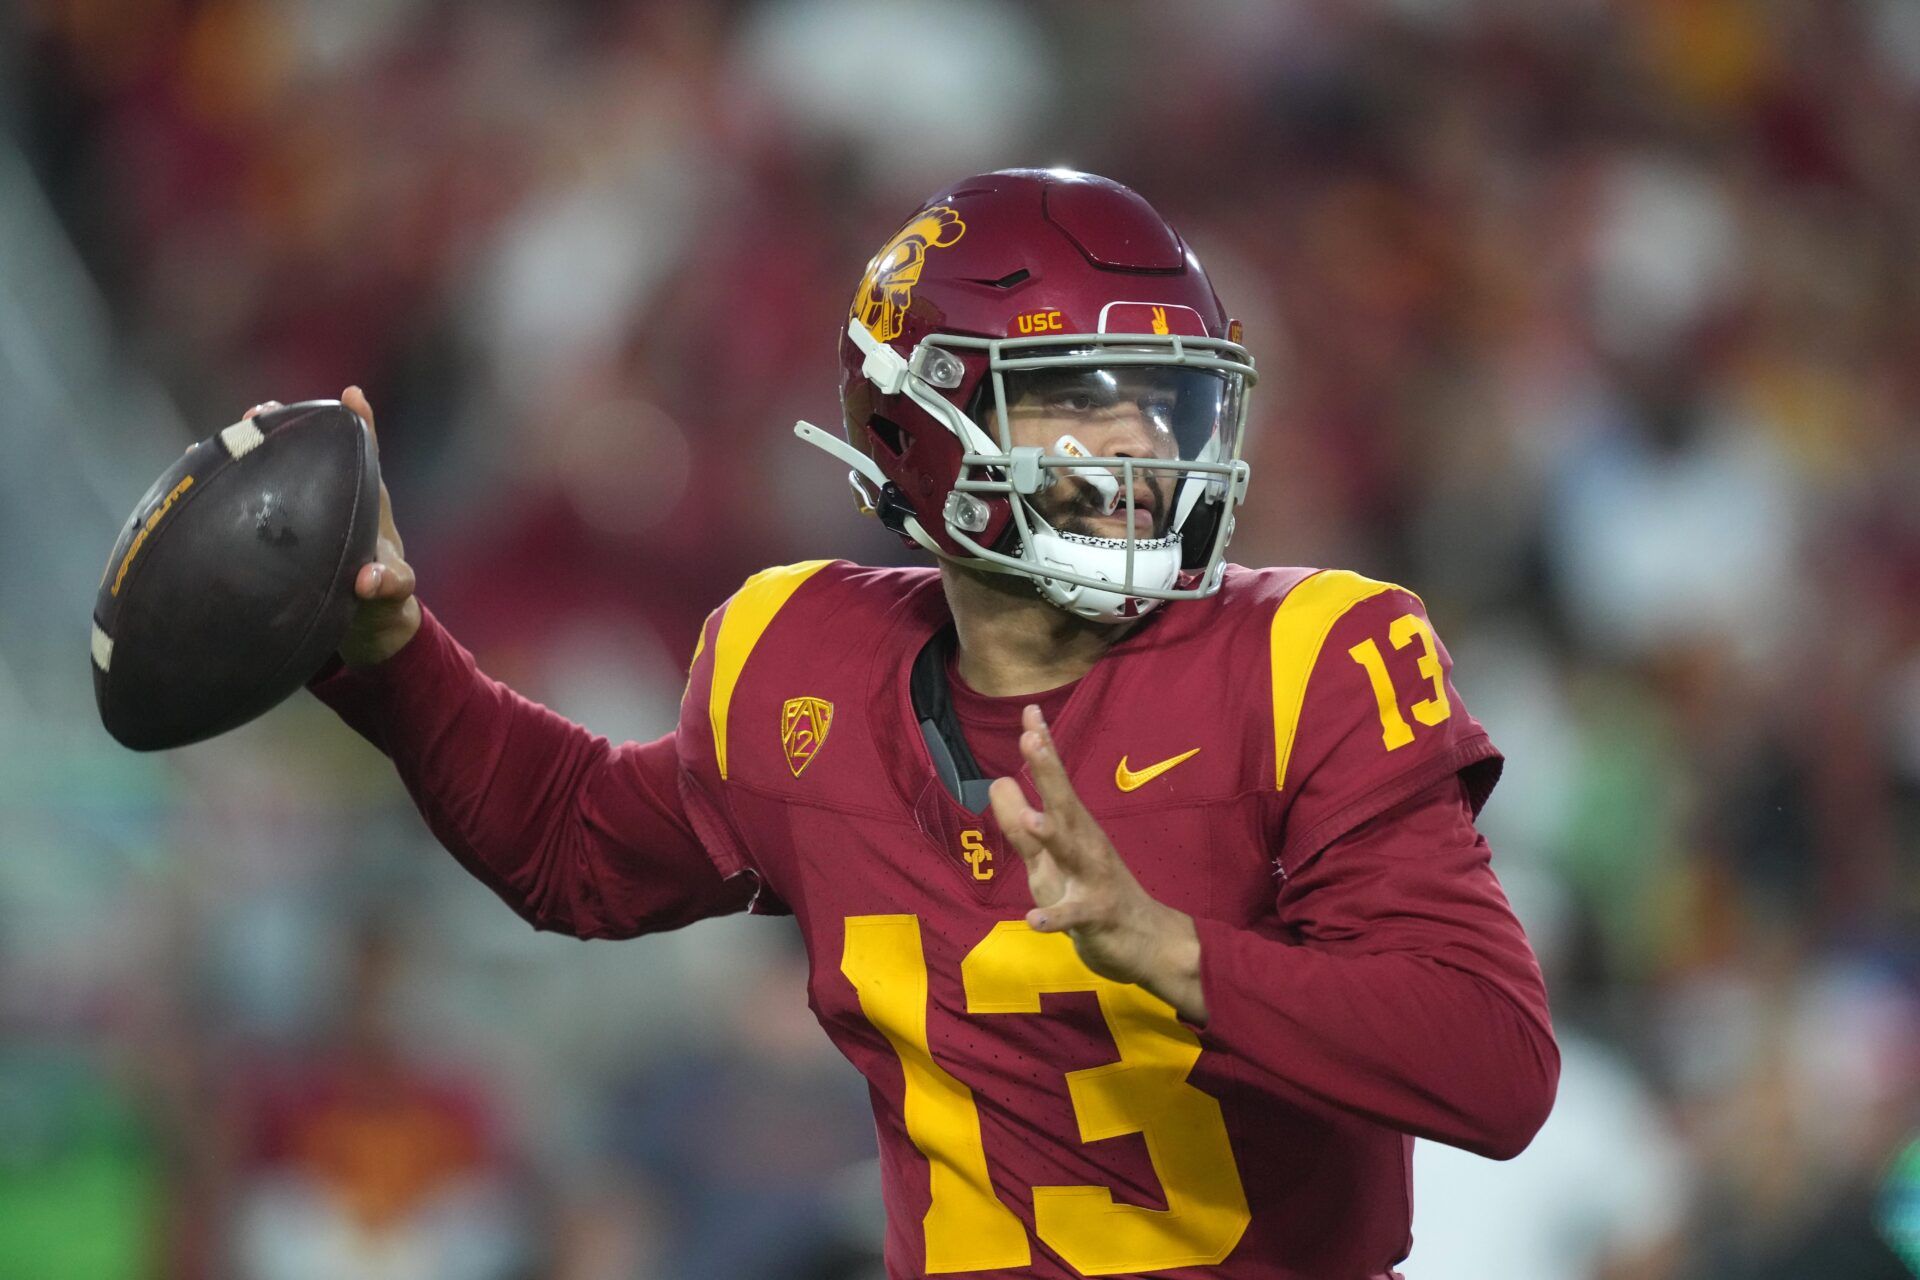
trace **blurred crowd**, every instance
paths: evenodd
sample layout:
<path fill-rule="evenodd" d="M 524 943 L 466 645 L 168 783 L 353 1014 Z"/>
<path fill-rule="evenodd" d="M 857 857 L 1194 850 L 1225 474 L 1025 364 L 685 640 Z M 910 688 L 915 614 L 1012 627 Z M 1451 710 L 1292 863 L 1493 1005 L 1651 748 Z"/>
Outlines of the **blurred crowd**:
<path fill-rule="evenodd" d="M 1063 163 L 1117 177 L 1153 200 L 1197 247 L 1262 366 L 1237 561 L 1347 566 L 1421 591 L 1455 658 L 1458 687 L 1509 757 L 1483 826 L 1548 972 L 1567 1065 L 1558 1109 L 1532 1150 L 1508 1167 L 1420 1144 L 1411 1280 L 1875 1280 L 1919 1266 L 1920 1105 L 1920 5 L 1911 0 L 942 0 L 652 0 L 25 0 L 0 21 L 0 116 L 110 309 L 119 357 L 160 380 L 195 438 L 255 404 L 367 387 L 421 595 L 495 676 L 615 738 L 668 729 L 698 621 L 750 571 L 803 557 L 905 560 L 787 433 L 795 417 L 837 423 L 835 335 L 866 257 L 929 191 L 978 168 Z M 466 1280 L 870 1276 L 879 1204 L 863 1089 L 811 1022 L 786 925 L 740 919 L 616 947 L 535 936 L 436 851 L 380 759 L 305 698 L 219 743 L 51 781 L 23 737 L 0 735 L 0 955 L 0 1276 Z M 109 453 L 154 427 L 125 420 L 94 433 Z M 59 537 L 113 541 L 79 516 Z"/>

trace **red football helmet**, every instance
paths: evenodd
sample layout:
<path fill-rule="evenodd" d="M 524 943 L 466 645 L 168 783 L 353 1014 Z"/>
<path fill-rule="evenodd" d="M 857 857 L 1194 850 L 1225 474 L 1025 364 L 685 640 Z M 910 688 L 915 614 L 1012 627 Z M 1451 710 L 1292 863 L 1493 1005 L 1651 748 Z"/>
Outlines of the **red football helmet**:
<path fill-rule="evenodd" d="M 861 505 L 903 536 L 940 556 L 1032 578 L 1049 602 L 1101 622 L 1138 617 L 1163 600 L 1202 597 L 1217 589 L 1235 508 L 1244 498 L 1249 469 L 1239 456 L 1254 365 L 1197 260 L 1175 231 L 1135 192 L 1108 179 L 1070 170 L 1007 170 L 966 179 L 926 202 L 872 259 L 854 297 L 841 347 L 845 440 L 802 422 L 796 433 L 848 462 Z"/>

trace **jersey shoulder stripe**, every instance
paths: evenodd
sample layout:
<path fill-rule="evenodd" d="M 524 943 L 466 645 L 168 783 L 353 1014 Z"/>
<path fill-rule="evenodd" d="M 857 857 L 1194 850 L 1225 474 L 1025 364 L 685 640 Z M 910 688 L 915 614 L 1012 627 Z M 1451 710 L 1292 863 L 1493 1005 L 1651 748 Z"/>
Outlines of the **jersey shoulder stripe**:
<path fill-rule="evenodd" d="M 1357 604 L 1388 591 L 1405 589 L 1344 570 L 1322 570 L 1300 581 L 1282 600 L 1272 616 L 1269 641 L 1275 758 L 1274 790 L 1285 791 L 1288 768 L 1309 682 L 1325 642 L 1335 624 Z"/>
<path fill-rule="evenodd" d="M 806 581 L 834 561 L 817 560 L 766 569 L 749 577 L 724 608 L 715 637 L 708 710 L 717 767 L 721 780 L 728 778 L 728 717 L 734 692 L 752 652 L 779 612 Z"/>

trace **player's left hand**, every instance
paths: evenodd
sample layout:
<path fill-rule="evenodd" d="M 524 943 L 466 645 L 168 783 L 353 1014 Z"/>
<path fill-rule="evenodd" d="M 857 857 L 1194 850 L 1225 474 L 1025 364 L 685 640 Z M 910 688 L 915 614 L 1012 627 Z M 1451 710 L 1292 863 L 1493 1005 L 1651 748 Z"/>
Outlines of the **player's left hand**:
<path fill-rule="evenodd" d="M 989 791 L 994 818 L 1025 864 L 1035 908 L 1026 915 L 1029 926 L 1040 932 L 1067 932 L 1088 969 L 1111 980 L 1138 984 L 1170 1003 L 1187 1022 L 1204 1024 L 1206 1014 L 1198 977 L 1200 944 L 1192 917 L 1151 897 L 1139 884 L 1073 789 L 1038 706 L 1025 708 L 1020 748 L 1044 807 L 1035 809 L 1012 778 L 996 779 Z"/>

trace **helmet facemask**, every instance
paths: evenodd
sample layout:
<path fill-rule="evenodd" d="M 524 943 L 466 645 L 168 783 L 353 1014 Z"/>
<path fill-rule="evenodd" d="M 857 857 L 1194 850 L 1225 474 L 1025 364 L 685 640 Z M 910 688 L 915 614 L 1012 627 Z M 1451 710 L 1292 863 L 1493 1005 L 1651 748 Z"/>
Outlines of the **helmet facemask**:
<path fill-rule="evenodd" d="M 860 374 L 882 397 L 903 396 L 959 441 L 963 453 L 940 513 L 945 539 L 964 554 L 956 557 L 915 516 L 902 514 L 901 532 L 940 557 L 1033 580 L 1044 599 L 1077 616 L 1108 623 L 1139 618 L 1165 600 L 1202 598 L 1218 589 L 1235 508 L 1244 500 L 1249 469 L 1240 457 L 1254 363 L 1243 347 L 1233 341 L 1168 334 L 1068 334 L 998 339 L 931 333 L 904 355 L 869 333 L 856 317 L 846 331 L 863 358 Z M 875 460 L 851 441 L 802 422 L 795 433 L 846 462 L 864 507 L 878 506 L 891 483 Z M 950 396 L 978 373 L 981 353 L 986 367 L 967 413 Z M 991 546 L 978 539 L 996 522 L 995 503 L 1006 502 L 1013 518 Z"/>
<path fill-rule="evenodd" d="M 967 418 L 999 448 L 967 451 L 945 514 L 948 535 L 987 568 L 1032 577 L 1044 599 L 1078 616 L 1108 622 L 1140 617 L 1163 600 L 1204 597 L 1216 590 L 1232 525 L 1231 509 L 1244 499 L 1247 470 L 1240 453 L 1253 366 L 1242 347 L 1222 340 L 1127 334 L 989 340 L 935 335 L 921 345 L 985 350 L 989 370 Z M 1002 494 L 1011 502 L 1014 521 L 997 547 L 982 546 L 971 535 L 985 525 L 985 502 Z"/>

